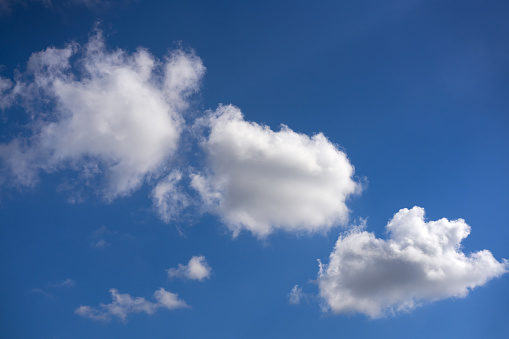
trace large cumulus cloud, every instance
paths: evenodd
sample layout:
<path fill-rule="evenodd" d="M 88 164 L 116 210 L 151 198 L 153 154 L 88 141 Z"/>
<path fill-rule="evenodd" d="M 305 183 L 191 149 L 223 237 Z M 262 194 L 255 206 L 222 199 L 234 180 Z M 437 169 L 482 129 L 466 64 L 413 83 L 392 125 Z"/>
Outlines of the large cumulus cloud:
<path fill-rule="evenodd" d="M 401 209 L 388 224 L 386 228 L 389 236 L 387 240 L 376 238 L 373 234 L 357 228 L 340 237 L 337 242 L 327 265 L 321 265 L 318 279 L 321 296 L 327 308 L 336 313 L 360 312 L 372 317 L 378 317 L 400 311 L 410 310 L 422 303 L 452 297 L 465 297 L 471 289 L 483 285 L 492 278 L 497 277 L 507 272 L 508 266 L 507 260 L 499 263 L 487 249 L 466 255 L 461 249 L 461 241 L 469 235 L 470 227 L 461 219 L 451 221 L 444 218 L 436 221 L 425 221 L 423 208 L 415 207 L 411 209 Z"/>
<path fill-rule="evenodd" d="M 189 96 L 197 90 L 205 67 L 196 55 L 179 50 L 175 51 L 162 61 L 156 59 L 146 50 L 141 48 L 131 54 L 120 49 L 111 51 L 106 48 L 100 31 L 96 31 L 87 44 L 82 47 L 74 43 L 62 48 L 49 47 L 45 50 L 34 54 L 29 59 L 26 72 L 17 76 L 15 84 L 5 79 L 0 82 L 1 106 L 5 107 L 9 104 L 18 104 L 30 113 L 29 133 L 0 146 L 0 155 L 6 167 L 20 185 L 34 185 L 40 171 L 50 172 L 64 168 L 76 169 L 85 178 L 100 176 L 104 179 L 101 192 L 108 199 L 128 194 L 135 189 L 150 175 L 160 170 L 176 150 L 183 123 L 182 112 L 186 109 Z"/>
<path fill-rule="evenodd" d="M 325 231 L 338 224 L 344 224 L 348 219 L 349 210 L 345 202 L 350 195 L 360 191 L 360 185 L 353 179 L 354 169 L 344 152 L 340 150 L 322 134 L 312 136 L 296 133 L 286 126 L 282 126 L 280 131 L 275 132 L 268 127 L 244 120 L 243 116 L 239 109 L 233 106 L 222 106 L 201 121 L 211 131 L 201 144 L 206 154 L 208 170 L 203 173 L 193 173 L 191 184 L 199 193 L 206 207 L 211 211 L 219 215 L 235 234 L 245 228 L 261 238 L 278 229 L 287 231 L 306 232 Z"/>

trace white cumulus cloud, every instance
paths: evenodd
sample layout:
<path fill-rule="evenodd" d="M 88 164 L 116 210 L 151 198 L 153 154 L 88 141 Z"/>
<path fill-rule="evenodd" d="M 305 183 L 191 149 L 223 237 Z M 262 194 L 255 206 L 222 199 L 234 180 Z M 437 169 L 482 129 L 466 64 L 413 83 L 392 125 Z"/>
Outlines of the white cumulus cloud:
<path fill-rule="evenodd" d="M 360 191 L 360 185 L 353 180 L 354 169 L 344 152 L 340 150 L 321 133 L 312 136 L 296 133 L 286 126 L 282 126 L 280 131 L 272 131 L 269 127 L 245 120 L 239 109 L 233 106 L 222 106 L 200 122 L 210 129 L 210 134 L 201 142 L 207 157 L 208 172 L 191 174 L 191 186 L 198 191 L 207 209 L 220 216 L 235 235 L 242 229 L 248 230 L 259 237 L 264 237 L 277 229 L 308 232 L 325 231 L 338 224 L 345 224 L 348 219 L 349 210 L 345 202 L 350 195 Z"/>
<path fill-rule="evenodd" d="M 425 212 L 423 208 L 415 207 L 411 209 L 401 209 L 387 225 L 388 240 L 380 239 L 358 227 L 339 237 L 327 265 L 320 264 L 320 270 L 318 278 L 320 295 L 328 309 L 335 313 L 344 313 L 359 312 L 375 318 L 401 311 L 408 311 L 423 303 L 453 297 L 465 297 L 471 289 L 485 284 L 488 280 L 506 273 L 509 266 L 506 260 L 499 263 L 487 249 L 466 255 L 461 249 L 461 241 L 469 235 L 470 227 L 461 219 L 451 221 L 444 218 L 436 221 L 426 221 L 424 217 Z"/>
<path fill-rule="evenodd" d="M 193 256 L 189 261 L 187 265 L 179 264 L 177 268 L 171 268 L 167 270 L 169 278 L 181 278 L 193 280 L 197 280 L 201 281 L 206 279 L 210 277 L 212 271 L 211 267 L 207 264 L 205 256 Z"/>
<path fill-rule="evenodd" d="M 185 302 L 179 299 L 178 295 L 167 291 L 163 287 L 153 293 L 157 302 L 151 302 L 141 297 L 132 297 L 128 294 L 121 294 L 115 289 L 110 289 L 112 300 L 111 304 L 102 304 L 98 307 L 81 306 L 75 310 L 75 314 L 95 320 L 109 320 L 113 317 L 116 317 L 120 320 L 125 323 L 129 314 L 141 313 L 152 314 L 161 308 L 165 308 L 171 310 L 190 307 Z"/>
<path fill-rule="evenodd" d="M 84 47 L 72 43 L 61 49 L 52 47 L 32 55 L 27 63 L 27 71 L 16 78 L 16 82 L 10 91 L 11 83 L 4 79 L 0 82 L 1 106 L 5 106 L 9 103 L 18 103 L 31 114 L 31 121 L 28 126 L 31 136 L 15 138 L 8 143 L 0 145 L 0 154 L 5 166 L 21 185 L 34 185 L 40 171 L 51 172 L 64 168 L 70 168 L 78 171 L 85 182 L 91 178 L 101 178 L 101 192 L 107 200 L 128 194 L 141 185 L 148 176 L 155 174 L 165 166 L 177 148 L 183 124 L 182 114 L 188 104 L 188 97 L 197 90 L 205 69 L 200 59 L 196 55 L 179 50 L 175 51 L 162 61 L 156 59 L 147 50 L 140 48 L 132 54 L 120 49 L 110 51 L 105 45 L 101 32 L 97 30 Z"/>

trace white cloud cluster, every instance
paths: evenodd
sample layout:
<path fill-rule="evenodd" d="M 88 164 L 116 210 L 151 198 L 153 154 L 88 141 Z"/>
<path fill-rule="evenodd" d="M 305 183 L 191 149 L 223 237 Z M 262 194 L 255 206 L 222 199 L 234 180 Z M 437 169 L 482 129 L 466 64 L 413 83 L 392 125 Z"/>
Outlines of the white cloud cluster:
<path fill-rule="evenodd" d="M 104 321 L 109 320 L 113 317 L 119 318 L 122 322 L 126 322 L 128 314 L 143 313 L 152 314 L 161 308 L 165 308 L 171 310 L 190 307 L 185 302 L 179 299 L 178 295 L 167 291 L 163 287 L 153 293 L 156 302 L 147 301 L 145 298 L 139 297 L 132 298 L 129 294 L 121 294 L 115 289 L 110 289 L 112 300 L 111 304 L 102 304 L 98 307 L 81 306 L 75 310 L 75 314 L 95 320 L 100 320 Z"/>
<path fill-rule="evenodd" d="M 354 169 L 345 153 L 341 151 L 321 133 L 311 137 L 294 132 L 286 126 L 282 126 L 280 131 L 274 132 L 269 127 L 246 121 L 238 108 L 231 106 L 221 106 L 201 122 L 210 129 L 210 134 L 201 144 L 207 155 L 208 173 L 193 173 L 191 183 L 193 188 L 198 191 L 207 208 L 221 217 L 235 235 L 244 228 L 262 238 L 275 230 L 314 232 L 328 230 L 334 225 L 347 223 L 349 211 L 344 201 L 352 194 L 360 191 L 360 185 L 353 180 Z"/>
<path fill-rule="evenodd" d="M 169 222 L 185 208 L 196 203 L 185 191 L 188 178 L 207 210 L 220 216 L 236 236 L 244 228 L 263 238 L 277 229 L 294 232 L 325 232 L 335 225 L 347 223 L 349 211 L 345 202 L 350 195 L 360 191 L 360 185 L 353 180 L 354 169 L 345 154 L 320 133 L 311 137 L 294 132 L 284 125 L 278 133 L 265 126 L 244 120 L 241 112 L 233 106 L 220 106 L 216 111 L 199 120 L 200 132 L 211 132 L 201 142 L 207 157 L 206 168 L 183 180 L 183 173 L 170 164 L 184 127 L 183 111 L 188 107 L 189 96 L 197 91 L 205 69 L 201 61 L 196 55 L 178 50 L 162 61 L 155 59 L 147 50 L 141 49 L 131 54 L 119 49 L 113 51 L 106 48 L 101 32 L 97 29 L 85 46 L 72 43 L 63 48 L 50 47 L 31 56 L 27 64 L 27 70 L 12 80 L 0 78 L 0 109 L 15 105 L 21 105 L 30 116 L 25 133 L 0 146 L 0 182 L 24 186 L 34 186 L 40 173 L 70 169 L 79 173 L 78 179 L 73 178 L 61 186 L 68 189 L 83 183 L 98 190 L 107 201 L 129 194 L 149 178 L 167 174 L 152 190 L 151 196 L 156 210 L 163 221 Z M 105 245 L 105 241 L 97 242 L 98 247 Z M 82 199 L 79 193 L 73 192 L 77 199 Z"/>
<path fill-rule="evenodd" d="M 507 272 L 509 266 L 508 261 L 498 262 L 488 249 L 466 255 L 461 251 L 460 242 L 470 234 L 470 227 L 461 219 L 450 221 L 444 218 L 436 221 L 425 221 L 423 208 L 415 207 L 411 209 L 401 209 L 386 226 L 390 239 L 380 239 L 358 227 L 338 239 L 328 265 L 321 265 L 318 278 L 320 293 L 328 309 L 336 313 L 360 312 L 372 317 L 378 317 L 397 312 L 410 310 L 422 303 L 452 297 L 465 297 L 472 288 L 483 285 L 490 279 L 501 275 Z"/>
<path fill-rule="evenodd" d="M 177 268 L 171 268 L 167 270 L 169 278 L 181 278 L 193 280 L 197 280 L 201 281 L 209 278 L 212 272 L 211 267 L 207 264 L 205 256 L 193 256 L 189 261 L 187 265 L 179 264 Z"/>
<path fill-rule="evenodd" d="M 201 61 L 196 55 L 179 50 L 175 51 L 163 61 L 156 60 L 147 50 L 141 49 L 132 54 L 119 49 L 111 52 L 105 47 L 101 32 L 97 31 L 83 48 L 73 43 L 61 49 L 52 47 L 31 56 L 27 65 L 27 72 L 16 79 L 16 83 L 8 93 L 10 82 L 3 79 L 0 83 L 1 103 L 4 107 L 11 102 L 18 102 L 34 115 L 30 124 L 32 136 L 27 138 L 17 138 L 6 144 L 0 145 L 0 158 L 21 185 L 34 185 L 40 170 L 50 172 L 63 168 L 71 168 L 79 171 L 84 179 L 102 175 L 104 182 L 101 191 L 105 198 L 112 199 L 120 195 L 126 195 L 139 186 L 149 175 L 157 173 L 176 150 L 183 123 L 182 112 L 186 108 L 189 96 L 198 89 L 200 80 L 205 69 Z"/>

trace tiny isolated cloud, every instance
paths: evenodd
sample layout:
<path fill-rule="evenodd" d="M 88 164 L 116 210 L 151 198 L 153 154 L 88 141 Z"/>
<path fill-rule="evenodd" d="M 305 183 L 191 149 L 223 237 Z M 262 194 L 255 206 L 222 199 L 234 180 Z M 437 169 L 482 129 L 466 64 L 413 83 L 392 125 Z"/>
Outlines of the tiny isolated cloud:
<path fill-rule="evenodd" d="M 65 280 L 49 284 L 50 287 L 63 287 L 68 288 L 76 286 L 76 281 L 72 279 L 69 278 L 65 279 Z"/>
<path fill-rule="evenodd" d="M 302 289 L 299 285 L 295 285 L 290 292 L 288 296 L 288 300 L 289 304 L 294 305 L 296 305 L 300 303 L 304 295 Z"/>
<path fill-rule="evenodd" d="M 330 257 L 328 265 L 320 265 L 318 280 L 320 295 L 324 303 L 324 309 L 337 313 L 348 313 L 359 312 L 374 318 L 411 310 L 423 303 L 454 297 L 464 297 L 474 288 L 483 285 L 492 278 L 498 277 L 507 272 L 509 264 L 505 259 L 499 263 L 487 249 L 466 255 L 461 250 L 461 241 L 470 234 L 470 226 L 462 219 L 454 220 L 442 219 L 435 221 L 426 221 L 424 208 L 414 207 L 410 209 L 402 209 L 387 223 L 388 240 L 380 239 L 358 226 L 344 235 L 340 236 Z"/>
<path fill-rule="evenodd" d="M 47 298 L 52 299 L 54 298 L 52 294 L 45 290 L 41 288 L 33 288 L 29 291 L 32 293 L 36 293 L 45 296 Z"/>
<path fill-rule="evenodd" d="M 244 228 L 259 237 L 264 237 L 276 230 L 282 230 L 290 232 L 325 232 L 335 225 L 347 223 L 349 212 L 346 201 L 351 195 L 360 192 L 361 186 L 353 179 L 354 168 L 348 159 L 347 155 L 320 133 L 310 137 L 293 131 L 288 126 L 282 126 L 280 131 L 273 131 L 269 127 L 245 120 L 240 110 L 232 105 L 222 106 L 195 124 L 209 130 L 208 136 L 204 137 L 201 144 L 206 156 L 207 168 L 204 172 L 191 174 L 191 185 L 199 194 L 207 210 L 220 216 L 235 236 Z"/>
<path fill-rule="evenodd" d="M 192 52 L 176 50 L 163 60 L 158 60 L 145 49 L 140 48 L 133 54 L 120 49 L 111 50 L 106 47 L 101 31 L 97 29 L 84 47 L 72 42 L 63 48 L 50 47 L 32 55 L 28 61 L 26 71 L 16 76 L 14 84 L 5 78 L 0 81 L 0 106 L 5 109 L 14 104 L 24 108 L 32 122 L 26 126 L 26 137 L 17 137 L 4 144 L 0 144 L 0 157 L 3 167 L 3 176 L 9 174 L 17 185 L 32 186 L 37 182 L 39 172 L 54 172 L 66 168 L 76 170 L 84 184 L 98 179 L 100 193 L 108 200 L 127 195 L 140 186 L 149 177 L 158 174 L 167 164 L 176 150 L 183 127 L 183 114 L 188 105 L 190 95 L 198 90 L 201 78 L 205 70 L 201 60 Z"/>
<path fill-rule="evenodd" d="M 187 265 L 179 264 L 177 268 L 171 268 L 167 270 L 168 276 L 170 278 L 181 278 L 185 279 L 202 281 L 209 278 L 211 275 L 212 271 L 211 267 L 207 264 L 205 256 L 193 256 L 189 261 Z"/>
<path fill-rule="evenodd" d="M 154 313 L 159 309 L 163 308 L 171 310 L 190 307 L 183 300 L 179 299 L 178 295 L 165 290 L 163 287 L 154 292 L 154 298 L 157 302 L 152 302 L 140 297 L 132 297 L 128 294 L 119 293 L 116 289 L 109 289 L 113 301 L 109 304 L 102 304 L 98 307 L 85 306 L 81 306 L 76 309 L 75 313 L 81 316 L 94 320 L 107 321 L 114 317 L 125 323 L 129 314 L 145 313 L 150 315 Z"/>
<path fill-rule="evenodd" d="M 75 286 L 76 286 L 76 281 L 70 278 L 66 278 L 65 280 L 49 283 L 45 284 L 45 288 L 32 288 L 30 291 L 33 293 L 37 293 L 45 296 L 51 299 L 53 298 L 53 294 L 48 291 L 49 290 L 53 291 L 51 292 L 56 292 L 56 289 L 67 288 L 71 288 Z"/>
<path fill-rule="evenodd" d="M 91 247 L 95 249 L 104 249 L 110 246 L 112 244 L 106 239 L 109 239 L 118 234 L 118 233 L 119 232 L 110 230 L 109 228 L 104 225 L 101 226 L 101 227 L 92 232 L 91 239 L 92 237 Z"/>
<path fill-rule="evenodd" d="M 110 243 L 103 239 L 98 239 L 93 241 L 91 246 L 94 248 L 98 249 L 102 249 L 107 247 L 110 246 Z"/>

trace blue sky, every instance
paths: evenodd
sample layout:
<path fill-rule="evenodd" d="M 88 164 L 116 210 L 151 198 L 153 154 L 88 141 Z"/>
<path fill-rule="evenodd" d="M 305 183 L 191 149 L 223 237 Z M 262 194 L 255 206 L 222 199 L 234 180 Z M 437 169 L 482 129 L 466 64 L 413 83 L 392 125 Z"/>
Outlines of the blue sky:
<path fill-rule="evenodd" d="M 0 0 L 0 289 L 0 335 L 7 338 L 309 338 L 366 337 L 421 338 L 478 337 L 505 338 L 509 336 L 508 252 L 509 130 L 508 5 L 500 1 L 291 2 L 287 1 L 72 1 Z"/>

